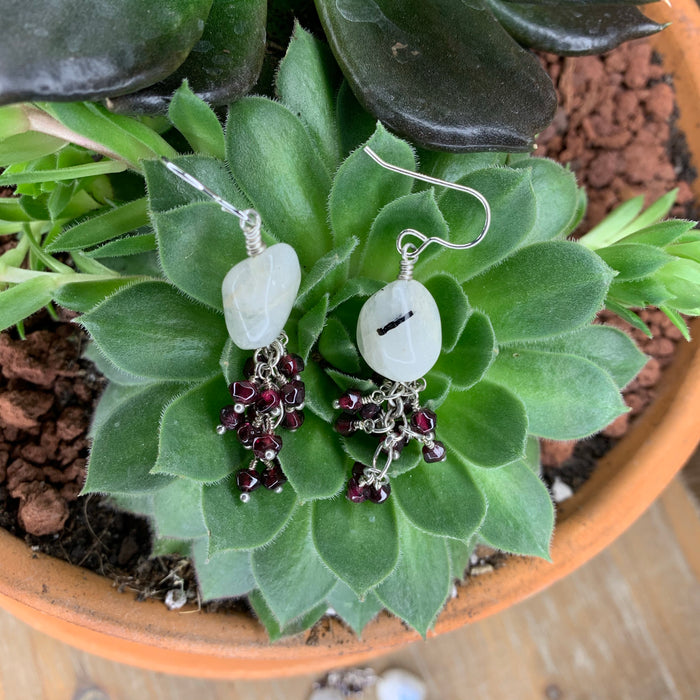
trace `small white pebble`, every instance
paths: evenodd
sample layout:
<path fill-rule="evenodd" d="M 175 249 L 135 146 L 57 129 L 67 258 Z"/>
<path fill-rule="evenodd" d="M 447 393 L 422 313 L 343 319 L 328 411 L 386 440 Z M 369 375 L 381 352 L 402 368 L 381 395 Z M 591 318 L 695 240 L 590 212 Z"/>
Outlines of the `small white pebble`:
<path fill-rule="evenodd" d="M 472 576 L 476 576 L 481 575 L 492 572 L 495 568 L 490 564 L 483 564 L 470 568 L 469 573 Z"/>
<path fill-rule="evenodd" d="M 563 481 L 560 477 L 556 477 L 552 483 L 551 488 L 552 499 L 557 503 L 559 503 L 568 499 L 573 495 L 573 491 L 570 486 Z"/>
<path fill-rule="evenodd" d="M 450 596 L 452 599 L 456 598 L 458 594 L 458 590 L 456 585 L 453 584 L 452 590 Z"/>
<path fill-rule="evenodd" d="M 168 590 L 164 601 L 169 610 L 177 610 L 183 607 L 187 601 L 187 596 L 184 590 L 177 588 Z"/>
<path fill-rule="evenodd" d="M 338 616 L 337 613 L 334 608 L 331 607 L 327 608 L 327 609 L 325 614 L 328 616 L 337 617 Z"/>
<path fill-rule="evenodd" d="M 474 565 L 478 564 L 479 560 L 479 558 L 476 554 L 472 554 L 469 561 L 470 565 L 474 566 Z"/>
<path fill-rule="evenodd" d="M 426 697 L 426 687 L 422 680 L 416 676 L 402 669 L 391 669 L 381 674 L 377 682 L 376 691 L 378 700 L 424 700 Z"/>
<path fill-rule="evenodd" d="M 309 700 L 345 700 L 340 690 L 328 687 L 314 690 L 309 697 Z"/>

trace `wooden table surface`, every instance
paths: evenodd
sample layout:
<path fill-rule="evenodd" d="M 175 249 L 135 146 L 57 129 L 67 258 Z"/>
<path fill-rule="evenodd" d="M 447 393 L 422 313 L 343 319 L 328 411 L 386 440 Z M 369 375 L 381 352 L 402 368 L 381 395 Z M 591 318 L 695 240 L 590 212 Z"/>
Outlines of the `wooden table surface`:
<path fill-rule="evenodd" d="M 700 700 L 700 519 L 689 489 L 677 478 L 662 496 L 630 530 L 594 560 L 548 590 L 496 616 L 427 642 L 421 642 L 370 664 L 379 672 L 390 667 L 403 667 L 421 676 L 428 685 L 430 700 Z M 73 649 L 42 634 L 0 610 L 0 700 L 203 700 L 305 700 L 310 691 L 314 676 L 259 682 L 212 682 L 170 676 L 127 667 Z M 689 478 L 700 486 L 700 453 L 695 456 Z M 374 699 L 374 692 L 368 692 L 366 700 Z"/>

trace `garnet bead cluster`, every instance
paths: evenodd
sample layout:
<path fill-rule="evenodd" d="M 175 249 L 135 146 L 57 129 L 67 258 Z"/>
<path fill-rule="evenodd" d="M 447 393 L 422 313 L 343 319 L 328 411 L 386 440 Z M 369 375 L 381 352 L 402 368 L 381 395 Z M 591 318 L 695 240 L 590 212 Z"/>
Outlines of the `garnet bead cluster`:
<path fill-rule="evenodd" d="M 231 383 L 229 389 L 233 402 L 220 410 L 220 424 L 217 428 L 217 433 L 235 432 L 240 444 L 253 453 L 253 459 L 247 468 L 240 469 L 236 475 L 236 483 L 241 492 L 241 500 L 246 503 L 250 498 L 250 493 L 261 486 L 279 493 L 287 479 L 277 458 L 283 446 L 282 437 L 276 432 L 280 427 L 290 431 L 296 431 L 304 423 L 304 412 L 305 386 L 299 376 L 304 367 L 303 359 L 297 355 L 288 353 L 282 340 L 278 339 L 270 346 L 258 349 L 253 357 L 246 362 L 244 369 L 245 379 Z"/>
<path fill-rule="evenodd" d="M 411 440 L 415 439 L 422 443 L 422 453 L 425 461 L 431 463 L 446 460 L 446 451 L 444 445 L 435 439 L 436 413 L 419 405 L 418 393 L 425 387 L 422 379 L 416 382 L 394 382 L 386 379 L 378 390 L 365 395 L 354 389 L 349 390 L 333 403 L 335 407 L 344 411 L 335 421 L 335 430 L 342 435 L 350 436 L 359 431 L 379 436 L 379 443 L 370 466 L 358 462 L 354 464 L 346 495 L 351 502 L 360 503 L 369 500 L 375 503 L 381 503 L 387 500 L 392 490 L 388 482 L 388 473 L 391 463 L 399 458 L 402 451 Z M 381 456 L 385 462 L 382 466 L 378 464 Z"/>

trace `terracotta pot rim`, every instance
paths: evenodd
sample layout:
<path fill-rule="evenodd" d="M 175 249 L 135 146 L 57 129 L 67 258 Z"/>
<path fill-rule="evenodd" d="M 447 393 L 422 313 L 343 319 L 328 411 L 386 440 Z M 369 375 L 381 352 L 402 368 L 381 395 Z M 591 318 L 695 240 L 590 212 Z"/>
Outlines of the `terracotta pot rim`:
<path fill-rule="evenodd" d="M 36 628 L 77 647 L 117 661 L 163 672 L 210 678 L 259 678 L 313 672 L 367 659 L 419 639 L 398 620 L 385 615 L 369 624 L 361 641 L 336 620 L 328 619 L 310 633 L 269 645 L 261 626 L 247 615 L 183 613 L 169 612 L 161 602 L 148 601 L 135 605 L 131 595 L 119 594 L 108 579 L 34 552 L 6 531 L 0 531 L 2 570 L 0 574 L 0 605 Z M 654 500 L 691 455 L 700 438 L 700 339 L 682 347 L 672 367 L 666 373 L 663 391 L 623 440 L 601 461 L 588 483 L 560 507 L 557 530 L 552 545 L 552 564 L 533 558 L 510 557 L 507 566 L 488 575 L 470 579 L 441 614 L 432 636 L 485 617 L 534 594 L 589 560 L 632 524 Z M 671 70 L 680 71 L 676 81 L 679 103 L 685 98 L 686 116 L 680 120 L 694 154 L 700 154 L 700 134 L 691 117 L 692 105 L 700 103 L 700 50 L 693 27 L 700 27 L 700 11 L 693 0 L 675 0 L 673 11 L 676 24 L 654 40 Z M 655 19 L 661 22 L 670 10 L 655 8 Z M 700 318 L 692 326 L 695 335 L 700 337 Z"/>

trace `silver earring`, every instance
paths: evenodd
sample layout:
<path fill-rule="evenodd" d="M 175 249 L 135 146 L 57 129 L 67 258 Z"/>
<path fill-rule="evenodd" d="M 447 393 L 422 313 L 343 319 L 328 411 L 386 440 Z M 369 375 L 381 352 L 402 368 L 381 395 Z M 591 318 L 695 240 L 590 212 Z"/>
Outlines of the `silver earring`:
<path fill-rule="evenodd" d="M 377 390 L 365 395 L 356 390 L 349 390 L 334 403 L 335 408 L 345 411 L 335 422 L 336 431 L 347 436 L 359 431 L 378 436 L 380 440 L 370 466 L 355 462 L 346 495 L 354 503 L 370 500 L 376 503 L 385 502 L 390 493 L 388 474 L 392 461 L 398 459 L 403 449 L 413 438 L 421 443 L 425 462 L 439 462 L 446 458 L 445 446 L 435 438 L 436 416 L 434 412 L 421 406 L 419 393 L 426 387 L 424 376 L 436 363 L 442 346 L 440 312 L 430 292 L 412 276 L 420 254 L 432 243 L 454 250 L 471 249 L 483 240 L 490 227 L 491 214 L 488 202 L 482 194 L 471 188 L 410 171 L 385 162 L 367 146 L 364 151 L 384 168 L 419 180 L 464 192 L 477 198 L 485 210 L 485 221 L 482 231 L 474 240 L 463 244 L 456 244 L 437 237 L 429 237 L 411 228 L 399 233 L 396 244 L 401 259 L 398 279 L 388 284 L 369 298 L 360 311 L 357 326 L 357 342 L 360 353 L 369 366 L 384 379 Z"/>
<path fill-rule="evenodd" d="M 261 238 L 261 216 L 253 209 L 239 210 L 171 161 L 163 158 L 163 163 L 168 170 L 216 202 L 222 210 L 237 217 L 245 237 L 247 257 L 229 270 L 222 283 L 222 298 L 226 326 L 233 343 L 242 350 L 255 350 L 244 367 L 244 378 L 229 385 L 233 403 L 222 408 L 217 432 L 221 435 L 233 430 L 243 447 L 254 452 L 250 464 L 236 473 L 236 481 L 243 503 L 250 501 L 250 493 L 262 485 L 279 493 L 287 480 L 277 457 L 282 447 L 282 437 L 275 432 L 281 427 L 294 432 L 303 424 L 305 388 L 299 374 L 304 368 L 303 358 L 287 351 L 288 338 L 283 330 L 295 301 L 301 279 L 300 263 L 294 249 L 286 243 L 278 243 L 268 248 Z"/>

